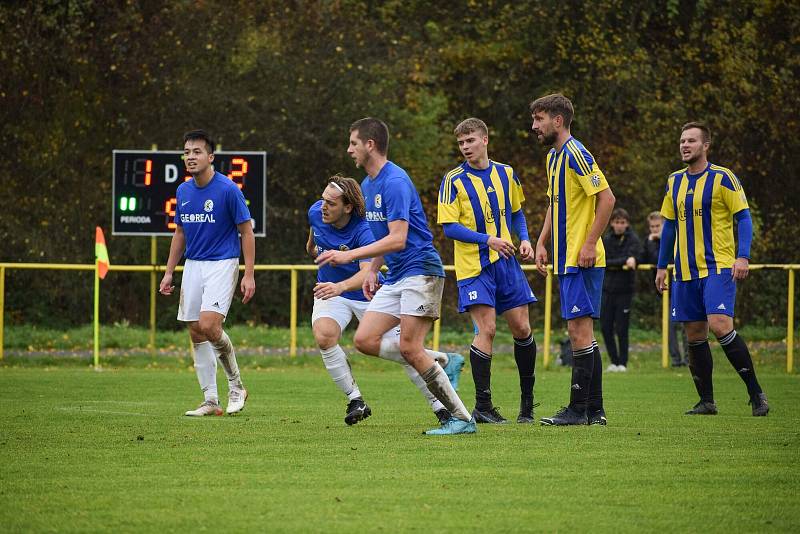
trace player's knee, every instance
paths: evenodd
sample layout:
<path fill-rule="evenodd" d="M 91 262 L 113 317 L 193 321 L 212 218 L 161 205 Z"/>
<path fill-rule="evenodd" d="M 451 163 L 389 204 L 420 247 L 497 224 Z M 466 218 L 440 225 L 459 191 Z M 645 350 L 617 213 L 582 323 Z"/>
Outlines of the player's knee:
<path fill-rule="evenodd" d="M 363 354 L 376 355 L 380 352 L 380 338 L 372 335 L 368 333 L 357 330 L 354 336 L 354 347 Z"/>
<path fill-rule="evenodd" d="M 522 321 L 509 324 L 510 329 L 513 337 L 517 339 L 527 339 L 531 334 L 531 329 L 530 325 L 528 321 Z"/>
<path fill-rule="evenodd" d="M 222 334 L 222 326 L 217 321 L 211 320 L 205 320 L 201 317 L 200 321 L 197 323 L 200 331 L 205 338 L 210 341 L 218 341 Z"/>
<path fill-rule="evenodd" d="M 330 348 L 334 346 L 338 343 L 338 335 L 334 332 L 324 329 L 319 329 L 315 327 L 313 330 L 315 340 L 320 349 L 325 350 Z"/>
<path fill-rule="evenodd" d="M 728 334 L 733 330 L 733 319 L 727 316 L 710 316 L 708 323 L 709 328 L 715 337 L 719 338 Z"/>
<path fill-rule="evenodd" d="M 493 341 L 496 335 L 496 325 L 493 323 L 489 323 L 478 327 L 478 336 L 483 337 L 489 341 L 489 343 Z"/>

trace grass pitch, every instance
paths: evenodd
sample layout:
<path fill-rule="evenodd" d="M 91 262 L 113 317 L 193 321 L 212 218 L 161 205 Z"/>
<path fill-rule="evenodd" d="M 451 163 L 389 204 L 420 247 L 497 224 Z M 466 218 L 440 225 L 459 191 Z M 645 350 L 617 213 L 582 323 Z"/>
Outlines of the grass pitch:
<path fill-rule="evenodd" d="M 41 531 L 453 531 L 726 531 L 730 532 L 797 531 L 800 527 L 800 411 L 800 378 L 771 367 L 760 369 L 760 377 L 773 409 L 768 418 L 751 418 L 744 387 L 718 353 L 715 380 L 719 416 L 692 418 L 681 414 L 696 401 L 687 371 L 662 370 L 646 365 L 629 373 L 604 375 L 608 427 L 553 428 L 528 425 L 480 426 L 477 436 L 426 437 L 420 431 L 435 426 L 435 417 L 397 365 L 355 356 L 354 374 L 375 415 L 353 427 L 343 425 L 345 402 L 317 358 L 286 359 L 264 369 L 246 363 L 242 376 L 252 395 L 244 412 L 236 417 L 185 418 L 182 411 L 197 406 L 200 396 L 193 371 L 178 363 L 168 369 L 122 368 L 97 371 L 73 367 L 0 367 L 0 531 Z M 517 379 L 512 357 L 500 355 L 495 360 L 493 380 L 494 400 L 508 418 L 517 415 Z M 536 382 L 537 416 L 550 415 L 567 400 L 567 370 L 540 371 Z M 466 367 L 460 393 L 471 408 L 474 390 Z M 226 392 L 224 377 L 219 375 L 221 395 Z"/>

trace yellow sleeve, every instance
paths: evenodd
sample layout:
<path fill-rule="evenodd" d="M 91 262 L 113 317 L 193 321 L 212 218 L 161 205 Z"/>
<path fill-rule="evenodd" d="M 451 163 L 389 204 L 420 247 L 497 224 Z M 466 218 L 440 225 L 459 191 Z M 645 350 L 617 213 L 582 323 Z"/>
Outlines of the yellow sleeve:
<path fill-rule="evenodd" d="M 551 164 L 551 160 L 554 156 L 552 151 L 549 152 L 546 160 L 547 182 L 548 183 L 547 194 L 548 198 L 552 199 L 552 182 L 549 169 Z"/>
<path fill-rule="evenodd" d="M 442 224 L 446 223 L 459 222 L 460 214 L 460 205 L 457 198 L 458 192 L 453 180 L 453 176 L 447 175 L 443 180 L 441 185 L 438 199 L 437 216 L 437 223 Z"/>
<path fill-rule="evenodd" d="M 745 193 L 738 179 L 732 172 L 723 176 L 721 192 L 723 201 L 730 211 L 731 215 L 749 208 Z"/>
<path fill-rule="evenodd" d="M 668 180 L 665 193 L 660 211 L 662 216 L 667 219 L 674 220 L 676 219 L 672 197 L 672 190 L 674 182 L 674 177 L 670 177 Z"/>
<path fill-rule="evenodd" d="M 603 173 L 588 151 L 578 149 L 574 149 L 569 152 L 570 166 L 574 171 L 581 186 L 587 196 L 592 196 L 610 187 Z"/>
<path fill-rule="evenodd" d="M 514 213 L 520 210 L 522 204 L 525 200 L 524 193 L 519 179 L 511 167 L 507 167 L 506 170 L 508 174 L 509 178 L 510 189 L 509 193 L 510 197 L 511 212 Z"/>

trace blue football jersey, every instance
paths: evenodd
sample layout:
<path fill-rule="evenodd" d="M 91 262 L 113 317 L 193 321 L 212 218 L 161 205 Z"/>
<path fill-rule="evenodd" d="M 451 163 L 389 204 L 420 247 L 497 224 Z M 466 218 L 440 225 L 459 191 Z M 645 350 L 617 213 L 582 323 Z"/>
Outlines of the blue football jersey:
<path fill-rule="evenodd" d="M 175 223 L 183 228 L 186 240 L 185 255 L 187 259 L 202 261 L 230 259 L 240 257 L 240 242 L 237 225 L 252 220 L 242 192 L 234 182 L 216 171 L 210 182 L 204 187 L 198 187 L 193 179 L 179 185 L 176 192 Z"/>
<path fill-rule="evenodd" d="M 385 262 L 389 269 L 386 283 L 391 284 L 408 276 L 422 275 L 444 277 L 444 271 L 441 259 L 432 242 L 432 234 L 418 193 L 411 179 L 403 169 L 389 160 L 375 178 L 366 177 L 361 184 L 366 206 L 366 218 L 375 240 L 379 240 L 389 234 L 388 222 L 399 220 L 408 221 L 408 232 L 405 250 L 384 255 Z"/>
<path fill-rule="evenodd" d="M 318 200 L 308 211 L 308 219 L 318 253 L 328 250 L 336 250 L 345 251 L 368 245 L 375 241 L 366 220 L 353 213 L 347 225 L 340 229 L 322 221 L 322 200 Z M 354 276 L 359 270 L 359 260 L 346 265 L 334 266 L 327 264 L 319 268 L 317 278 L 318 282 L 339 282 Z M 342 297 L 353 300 L 367 301 L 361 289 L 341 293 Z M 369 259 L 365 259 L 360 262 L 370 261 Z"/>

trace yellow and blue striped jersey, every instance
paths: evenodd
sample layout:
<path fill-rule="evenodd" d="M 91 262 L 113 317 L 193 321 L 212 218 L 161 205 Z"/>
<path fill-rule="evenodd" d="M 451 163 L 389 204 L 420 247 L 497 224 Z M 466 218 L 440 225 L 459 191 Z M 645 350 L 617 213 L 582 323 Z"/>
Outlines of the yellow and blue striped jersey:
<path fill-rule="evenodd" d="M 728 169 L 710 163 L 703 172 L 697 175 L 689 174 L 687 168 L 672 173 L 667 180 L 666 191 L 660 213 L 667 219 L 676 220 L 675 264 L 674 279 L 683 281 L 707 277 L 711 273 L 721 274 L 722 270 L 732 268 L 735 260 L 735 245 L 733 231 L 733 214 L 749 208 L 743 188 L 734 173 Z"/>
<path fill-rule="evenodd" d="M 552 249 L 554 273 L 559 274 L 573 273 L 578 271 L 578 255 L 595 220 L 596 194 L 610 187 L 606 179 L 590 152 L 573 136 L 559 150 L 551 149 L 547 156 L 548 188 L 547 194 L 550 200 L 552 231 Z M 605 267 L 605 254 L 602 239 L 597 239 L 595 267 Z"/>
<path fill-rule="evenodd" d="M 447 173 L 441 183 L 438 201 L 438 213 L 437 220 L 439 224 L 458 223 L 471 230 L 511 241 L 511 215 L 520 209 L 525 197 L 519 180 L 511 166 L 491 161 L 489 167 L 483 170 L 474 169 L 466 162 Z M 456 277 L 458 281 L 478 276 L 483 268 L 498 260 L 500 255 L 485 244 L 466 243 L 454 240 Z"/>

